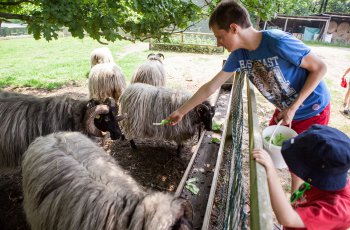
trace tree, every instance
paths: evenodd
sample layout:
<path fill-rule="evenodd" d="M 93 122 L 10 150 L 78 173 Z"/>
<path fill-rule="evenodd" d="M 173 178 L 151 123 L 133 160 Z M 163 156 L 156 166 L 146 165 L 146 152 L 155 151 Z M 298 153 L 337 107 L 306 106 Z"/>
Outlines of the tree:
<path fill-rule="evenodd" d="M 72 36 L 82 38 L 87 34 L 94 39 L 100 41 L 104 39 L 108 41 L 114 41 L 117 39 L 124 39 L 133 41 L 138 40 L 144 40 L 148 38 L 153 38 L 160 39 L 168 36 L 175 31 L 187 28 L 190 24 L 199 20 L 208 14 L 210 7 L 200 6 L 193 3 L 192 0 L 0 0 L 0 21 L 16 19 L 20 20 L 28 24 L 28 31 L 33 34 L 35 39 L 39 39 L 43 36 L 47 41 L 58 37 L 57 32 L 63 27 L 67 27 Z M 210 6 L 212 2 L 203 2 Z"/>

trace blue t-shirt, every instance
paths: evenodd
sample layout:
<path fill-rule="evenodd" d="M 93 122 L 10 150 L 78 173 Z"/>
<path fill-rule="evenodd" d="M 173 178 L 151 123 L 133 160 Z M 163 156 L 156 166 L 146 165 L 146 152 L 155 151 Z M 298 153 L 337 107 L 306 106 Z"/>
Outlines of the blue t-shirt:
<path fill-rule="evenodd" d="M 304 85 L 308 75 L 308 71 L 300 66 L 303 57 L 310 53 L 310 48 L 291 35 L 282 31 L 274 29 L 262 31 L 262 39 L 259 47 L 255 50 L 251 51 L 244 49 L 240 49 L 236 50 L 230 54 L 223 68 L 224 72 L 231 72 L 239 70 L 245 72 L 250 80 L 262 94 L 266 98 L 280 110 L 282 110 L 290 106 L 296 98 Z M 303 120 L 314 116 L 320 113 L 330 103 L 330 96 L 329 91 L 323 79 L 315 89 L 303 103 L 295 113 L 294 120 Z"/>

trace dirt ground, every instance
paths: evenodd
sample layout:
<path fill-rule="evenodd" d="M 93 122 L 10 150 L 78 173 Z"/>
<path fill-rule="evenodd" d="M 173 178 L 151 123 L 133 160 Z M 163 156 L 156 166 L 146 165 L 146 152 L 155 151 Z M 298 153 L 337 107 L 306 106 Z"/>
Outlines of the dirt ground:
<path fill-rule="evenodd" d="M 103 147 L 106 151 L 113 155 L 122 167 L 126 170 L 141 184 L 146 188 L 162 191 L 175 191 L 178 183 L 180 181 L 197 143 L 197 138 L 196 136 L 186 143 L 184 151 L 180 157 L 176 157 L 176 143 L 135 140 L 139 150 L 131 150 L 128 141 L 107 141 Z M 164 52 L 165 56 L 164 64 L 168 75 L 167 81 L 167 85 L 171 87 L 178 87 L 186 89 L 193 92 L 201 85 L 211 78 L 221 68 L 222 62 L 226 55 L 211 55 L 172 53 L 168 53 Z M 312 47 L 313 51 L 318 55 L 326 62 L 328 69 L 326 80 L 332 95 L 332 104 L 330 125 L 340 129 L 350 135 L 350 119 L 340 112 L 345 90 L 340 87 L 340 78 L 346 68 L 350 67 L 350 49 L 342 48 L 318 47 Z M 21 189 L 21 183 L 20 170 L 12 172 L 0 172 L 0 229 L 7 230 L 12 230 L 16 229 L 20 230 L 29 229 L 26 223 L 22 208 L 22 203 L 23 199 Z M 79 86 L 74 85 L 68 86 L 58 90 L 50 91 L 25 88 L 6 88 L 9 90 L 42 96 L 46 96 L 67 94 L 73 97 L 82 98 L 87 97 L 88 91 L 85 83 Z M 273 108 L 265 99 L 258 95 L 258 115 L 262 127 L 266 126 L 271 115 Z M 147 44 L 137 44 L 127 48 L 125 52 L 127 53 L 147 50 Z M 288 173 L 282 170 L 279 173 L 285 189 L 288 190 L 289 177 Z M 124 55 L 118 53 L 116 60 Z M 248 164 L 245 163 L 246 168 Z"/>

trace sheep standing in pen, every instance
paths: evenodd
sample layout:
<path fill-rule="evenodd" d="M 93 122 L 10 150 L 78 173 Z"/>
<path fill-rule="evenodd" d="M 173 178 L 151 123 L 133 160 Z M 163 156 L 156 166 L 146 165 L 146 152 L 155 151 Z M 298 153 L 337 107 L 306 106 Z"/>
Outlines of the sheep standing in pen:
<path fill-rule="evenodd" d="M 132 147 L 137 148 L 132 138 L 142 138 L 175 141 L 178 145 L 177 153 L 180 154 L 183 146 L 183 142 L 192 137 L 198 128 L 200 134 L 202 124 L 204 125 L 205 129 L 210 131 L 212 127 L 212 119 L 215 112 L 214 108 L 206 101 L 200 104 L 187 114 L 184 117 L 181 122 L 174 126 L 154 126 L 153 123 L 157 123 L 168 116 L 173 111 L 174 111 L 190 98 L 191 94 L 181 90 L 169 89 L 161 87 L 157 87 L 146 84 L 137 83 L 129 86 L 121 96 L 119 101 L 121 114 L 125 114 L 126 118 L 121 123 L 124 134 L 130 141 Z"/>
<path fill-rule="evenodd" d="M 166 193 L 146 191 L 130 176 L 120 168 L 112 157 L 83 135 L 76 132 L 61 132 L 38 138 L 32 143 L 24 155 L 22 165 L 24 208 L 27 220 L 33 230 L 54 230 L 58 229 L 67 230 L 87 229 L 106 230 L 164 230 L 177 229 L 187 230 L 192 229 L 192 209 L 190 204 L 185 200 Z"/>
<path fill-rule="evenodd" d="M 155 86 L 165 86 L 166 82 L 166 74 L 162 61 L 164 59 L 164 55 L 160 53 L 156 54 L 153 54 L 153 53 L 148 55 L 147 60 L 148 58 L 148 62 L 143 64 L 139 66 L 133 74 L 131 81 L 131 84 L 136 83 L 142 83 L 149 84 Z"/>
<path fill-rule="evenodd" d="M 126 88 L 126 83 L 125 78 L 120 68 L 116 64 L 110 63 L 103 63 L 94 66 L 90 71 L 88 87 L 89 87 L 90 98 L 99 100 L 104 99 L 111 97 L 118 101 L 120 96 Z"/>
<path fill-rule="evenodd" d="M 12 168 L 20 165 L 22 155 L 29 145 L 36 137 L 59 131 L 80 131 L 93 136 L 103 136 L 102 131 L 109 131 L 112 139 L 120 138 L 122 134 L 117 121 L 122 118 L 116 117 L 117 111 L 113 98 L 108 99 L 103 102 L 92 100 L 76 100 L 65 96 L 41 98 L 35 96 L 1 91 L 0 94 L 0 115 L 1 119 L 0 126 L 0 168 L 8 167 Z"/>
<path fill-rule="evenodd" d="M 96 65 L 98 64 L 105 63 L 115 63 L 111 52 L 108 47 L 100 47 L 102 48 L 98 48 L 94 49 L 90 55 L 90 60 L 91 68 Z"/>

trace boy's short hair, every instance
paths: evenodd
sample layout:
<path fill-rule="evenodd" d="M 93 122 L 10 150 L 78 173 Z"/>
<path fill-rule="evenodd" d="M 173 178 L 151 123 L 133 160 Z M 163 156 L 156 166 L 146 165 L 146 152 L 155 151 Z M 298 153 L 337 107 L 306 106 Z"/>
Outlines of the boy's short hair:
<path fill-rule="evenodd" d="M 224 0 L 218 4 L 212 13 L 209 20 L 209 28 L 212 28 L 215 24 L 219 29 L 223 29 L 227 31 L 230 29 L 230 26 L 233 22 L 243 28 L 247 28 L 251 26 L 253 26 L 252 25 L 248 11 L 245 8 L 235 1 L 231 0 Z"/>
<path fill-rule="evenodd" d="M 334 191 L 339 190 L 345 187 L 347 182 L 347 174 L 350 167 L 350 138 L 345 134 L 337 129 L 321 125 L 312 125 L 309 129 L 303 132 L 294 138 L 288 140 L 283 143 L 281 151 L 285 161 L 291 172 L 292 172 L 305 181 L 319 189 L 329 191 Z"/>

